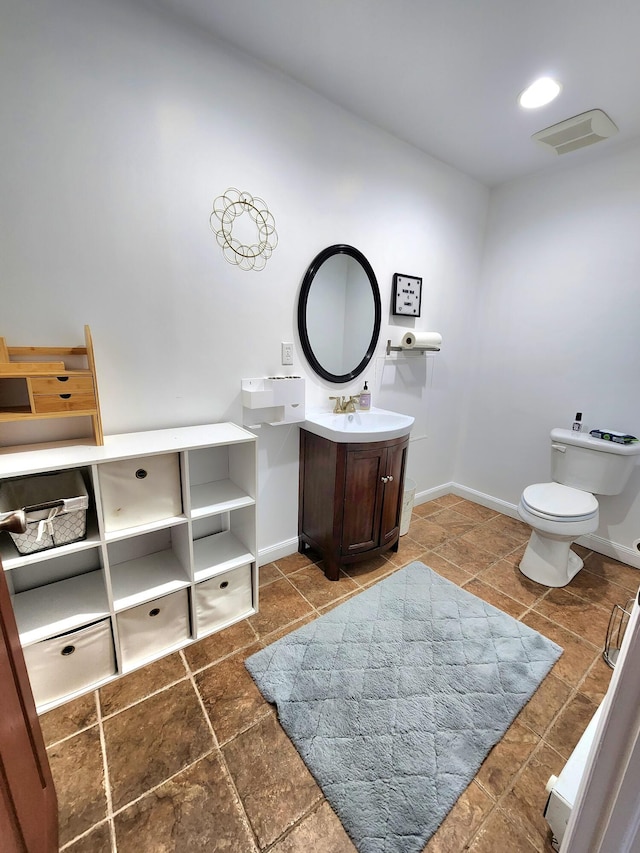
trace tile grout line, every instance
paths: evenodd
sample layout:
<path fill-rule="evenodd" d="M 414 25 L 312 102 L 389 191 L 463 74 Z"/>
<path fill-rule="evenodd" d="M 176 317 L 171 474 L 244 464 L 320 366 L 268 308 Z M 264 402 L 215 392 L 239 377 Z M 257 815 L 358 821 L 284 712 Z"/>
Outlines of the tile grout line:
<path fill-rule="evenodd" d="M 566 632 L 591 648 L 595 651 L 601 651 L 604 646 L 605 638 L 603 638 L 602 646 L 593 643 L 574 631 L 539 611 L 535 610 L 535 604 L 528 608 L 526 612 L 521 615 L 523 616 L 528 615 L 531 613 L 548 621 L 556 627 Z"/>
<path fill-rule="evenodd" d="M 276 712 L 270 708 L 268 710 L 262 713 L 248 724 L 242 729 L 238 731 L 221 744 L 220 749 L 222 750 L 242 736 L 246 734 L 259 724 L 272 716 L 277 716 Z"/>
<path fill-rule="evenodd" d="M 193 767 L 209 755 L 216 754 L 221 759 L 225 772 L 229 778 L 236 797 L 241 808 L 242 814 L 252 836 L 253 832 L 244 811 L 244 807 L 238 793 L 228 768 L 216 736 L 191 672 L 189 670 L 184 679 L 181 679 L 170 686 L 189 680 L 193 687 L 207 724 L 211 732 L 213 741 L 213 747 L 191 762 L 128 802 L 114 811 L 110 792 L 108 799 L 108 819 L 111 825 L 113 853 L 118 853 L 115 844 L 115 831 L 114 818 L 184 772 Z M 106 749 L 103 753 L 106 774 Z M 164 691 L 156 691 L 153 695 Z M 93 828 L 100 824 L 95 824 Z"/>
<path fill-rule="evenodd" d="M 544 737 L 550 730 L 569 704 L 574 699 L 577 688 L 568 695 L 568 698 L 544 730 L 544 734 L 540 735 L 524 723 L 521 723 L 538 737 L 538 742 L 530 754 L 524 761 L 510 780 L 504 791 L 495 799 L 494 808 L 501 807 L 506 798 L 513 790 L 519 780 L 538 753 L 545 747 L 551 750 L 558 755 L 564 766 L 567 760 L 556 748 L 545 740 Z M 501 809 L 502 813 L 506 816 L 510 823 L 512 822 L 509 816 L 509 809 Z M 529 831 L 525 828 L 525 834 L 530 838 Z M 485 790 L 481 783 L 477 782 Z"/>
<path fill-rule="evenodd" d="M 212 736 L 214 746 L 222 766 L 228 782 L 232 789 L 237 802 L 242 820 L 248 833 L 253 839 L 257 850 L 261 849 L 254 831 L 247 813 L 245 807 L 230 770 L 223 751 L 206 708 L 194 676 L 189 667 L 185 656 L 184 663 L 188 671 L 188 676 L 193 688 L 205 719 Z M 210 750 L 207 755 L 211 754 L 214 750 Z M 202 755 L 198 761 L 205 757 Z"/>
<path fill-rule="evenodd" d="M 104 823 L 108 824 L 112 853 L 117 853 L 115 833 L 115 828 L 113 818 L 113 807 L 106 753 L 106 744 L 104 736 L 103 726 L 99 696 L 99 690 L 94 690 L 94 700 L 96 707 L 96 717 L 101 749 L 101 755 L 103 767 L 105 799 L 106 803 L 106 814 L 105 818 L 95 823 L 84 832 L 75 837 L 66 843 L 60 850 L 62 851 L 67 849 L 79 839 L 86 837 L 98 827 Z"/>
<path fill-rule="evenodd" d="M 245 651 L 257 642 L 260 643 L 260 640 L 256 639 L 251 642 L 243 645 L 242 645 L 220 657 L 210 661 L 202 666 L 191 669 L 190 667 L 190 672 L 195 676 L 233 657 L 239 653 Z"/>
<path fill-rule="evenodd" d="M 556 713 L 551 719 L 545 728 L 542 735 L 520 720 L 519 722 L 536 736 L 538 741 L 530 753 L 510 779 L 506 787 L 495 799 L 491 808 L 472 837 L 467 840 L 465 850 L 469 847 L 480 833 L 491 815 L 497 808 L 503 814 L 509 823 L 518 826 L 511 819 L 509 810 L 501 807 L 509 794 L 512 793 L 517 783 L 531 763 L 544 746 L 558 755 L 564 765 L 567 760 L 556 748 L 545 740 L 545 736 L 551 729 L 573 699 L 578 691 L 574 688 Z M 476 782 L 489 797 L 493 798 L 491 794 L 476 777 L 473 778 Z M 533 845 L 534 843 L 528 829 L 523 825 L 524 833 Z M 518 715 L 522 714 L 523 707 Z"/>
<path fill-rule="evenodd" d="M 103 763 L 105 790 L 107 805 L 107 816 L 109 820 L 109 826 L 112 849 L 113 853 L 117 853 L 117 842 L 115 832 L 115 822 L 113 818 L 113 802 L 108 764 L 106 744 L 106 739 L 104 731 L 104 723 L 99 690 L 95 690 L 95 698 Z"/>
<path fill-rule="evenodd" d="M 115 853 L 115 848 L 113 838 L 111 831 L 110 822 L 110 818 L 104 818 L 94 824 L 88 829 L 66 842 L 63 846 L 59 848 L 59 853 L 63 853 L 68 850 L 79 841 L 87 838 L 98 828 L 105 824 L 109 827 L 110 833 L 109 835 L 111 848 L 110 846 L 111 853 Z"/>
<path fill-rule="evenodd" d="M 325 802 L 331 807 L 320 788 L 320 797 L 295 821 L 289 826 L 272 842 L 261 849 L 261 853 L 268 853 L 276 847 L 285 839 L 302 823 L 313 814 L 319 810 Z"/>
<path fill-rule="evenodd" d="M 139 802 L 150 794 L 152 794 L 160 788 L 197 764 L 202 760 L 215 752 L 214 747 L 177 771 L 142 793 L 115 810 L 113 813 L 113 819 L 117 816 Z"/>
<path fill-rule="evenodd" d="M 187 679 L 191 684 L 197 698 L 198 703 L 204 716 L 204 718 L 212 736 L 213 742 L 216 749 L 220 752 L 220 745 L 209 716 L 207 712 L 201 695 L 196 683 L 194 674 L 189 669 L 187 675 Z M 184 663 L 187 665 L 185 659 Z"/>
<path fill-rule="evenodd" d="M 58 740 L 45 743 L 46 749 L 48 750 L 61 745 L 80 734 L 98 725 L 98 721 L 96 716 L 96 720 L 88 725 L 78 729 L 70 734 L 63 737 Z"/>
<path fill-rule="evenodd" d="M 110 720 L 121 713 L 130 709 L 140 704 L 148 699 L 158 695 L 175 686 L 187 680 L 189 674 L 185 673 L 185 676 L 166 684 L 159 688 L 153 690 L 138 698 L 126 705 L 116 710 L 103 715 L 102 720 Z"/>

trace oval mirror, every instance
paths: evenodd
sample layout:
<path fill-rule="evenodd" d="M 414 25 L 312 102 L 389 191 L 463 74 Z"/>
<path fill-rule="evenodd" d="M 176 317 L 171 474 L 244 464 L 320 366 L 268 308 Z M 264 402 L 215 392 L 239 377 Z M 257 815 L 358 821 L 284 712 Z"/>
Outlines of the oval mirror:
<path fill-rule="evenodd" d="M 381 324 L 381 304 L 378 284 L 371 265 L 360 251 L 349 245 L 333 245 L 320 252 L 309 266 L 302 283 L 298 305 L 298 328 L 303 351 L 310 365 L 318 375 L 333 383 L 346 383 L 361 374 L 371 359 L 377 343 Z"/>

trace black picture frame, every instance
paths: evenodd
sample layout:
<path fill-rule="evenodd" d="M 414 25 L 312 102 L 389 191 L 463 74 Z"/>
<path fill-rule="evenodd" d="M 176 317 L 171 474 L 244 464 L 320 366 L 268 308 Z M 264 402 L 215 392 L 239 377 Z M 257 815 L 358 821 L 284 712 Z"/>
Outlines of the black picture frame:
<path fill-rule="evenodd" d="M 392 298 L 392 313 L 397 316 L 420 317 L 421 313 L 422 287 L 422 277 L 407 275 L 408 274 L 395 273 L 393 277 Z"/>

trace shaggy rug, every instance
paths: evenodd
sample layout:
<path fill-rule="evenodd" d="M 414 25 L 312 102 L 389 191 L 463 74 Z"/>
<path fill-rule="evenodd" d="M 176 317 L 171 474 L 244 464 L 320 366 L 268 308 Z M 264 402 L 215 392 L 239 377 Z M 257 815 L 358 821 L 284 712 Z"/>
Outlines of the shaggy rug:
<path fill-rule="evenodd" d="M 279 719 L 360 853 L 416 853 L 421 850 L 473 778 L 488 752 L 501 738 L 563 650 L 532 629 L 438 575 L 422 563 L 415 562 L 247 659 L 246 666 L 264 697 L 276 705 Z"/>

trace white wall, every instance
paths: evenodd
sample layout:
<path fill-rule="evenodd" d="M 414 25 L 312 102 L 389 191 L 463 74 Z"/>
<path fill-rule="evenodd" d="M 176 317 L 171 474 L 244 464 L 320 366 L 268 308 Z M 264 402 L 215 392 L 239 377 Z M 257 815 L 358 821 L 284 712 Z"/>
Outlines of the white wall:
<path fill-rule="evenodd" d="M 340 110 L 312 93 L 148 8 L 118 0 L 4 0 L 0 28 L 0 100 L 4 107 L 0 144 L 3 181 L 0 196 L 0 331 L 12 345 L 65 345 L 82 342 L 83 324 L 92 326 L 105 431 L 111 433 L 241 418 L 240 379 L 280 372 L 280 341 L 296 341 L 294 371 L 306 375 L 308 404 L 324 403 L 330 393 L 360 390 L 362 381 L 337 389 L 308 374 L 295 331 L 296 296 L 306 267 L 322 248 L 335 243 L 352 243 L 368 257 L 379 279 L 384 309 L 380 348 L 367 374 L 376 404 L 416 415 L 409 471 L 422 491 L 451 481 L 471 323 L 489 193 L 484 187 Z M 214 198 L 232 186 L 264 198 L 275 218 L 280 243 L 263 272 L 245 272 L 226 264 L 208 222 Z M 260 435 L 260 547 L 265 552 L 295 538 L 297 529 L 297 427 L 262 428 Z M 397 341 L 414 323 L 417 329 L 441 331 L 445 343 L 439 356 L 395 362 L 382 357 L 387 336 Z M 403 323 L 388 317 L 393 272 L 424 276 L 423 317 Z M 58 434 L 72 422 L 50 421 L 31 429 L 2 427 L 0 444 Z"/>
<path fill-rule="evenodd" d="M 638 394 L 638 372 L 640 368 L 640 145 L 635 145 L 596 164 L 512 182 L 492 192 L 480 300 L 477 307 L 478 345 L 469 355 L 475 366 L 467 397 L 468 407 L 455 479 L 461 484 L 515 505 L 525 485 L 548 479 L 550 464 L 549 430 L 555 426 L 570 428 L 576 412 L 581 410 L 586 428 L 618 429 L 640 436 L 640 398 Z M 623 495 L 599 498 L 601 523 L 596 535 L 612 542 L 620 557 L 640 565 L 640 556 L 633 544 L 640 536 L 640 470 L 637 466 Z"/>

